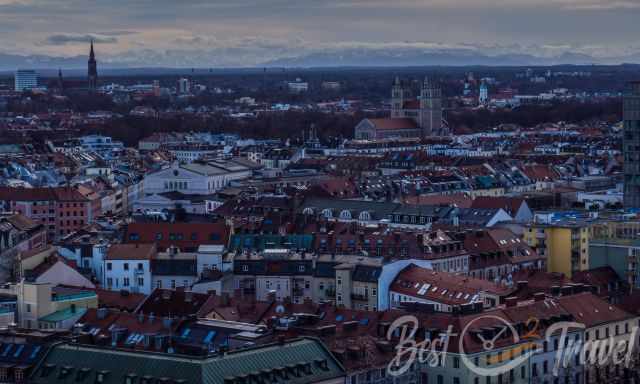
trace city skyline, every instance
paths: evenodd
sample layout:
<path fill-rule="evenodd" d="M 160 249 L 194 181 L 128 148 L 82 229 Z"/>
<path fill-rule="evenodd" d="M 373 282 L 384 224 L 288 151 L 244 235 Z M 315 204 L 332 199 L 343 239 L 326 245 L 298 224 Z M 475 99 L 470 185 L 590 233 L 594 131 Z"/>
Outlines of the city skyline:
<path fill-rule="evenodd" d="M 640 1 L 573 0 L 531 1 L 505 0 L 459 1 L 454 3 L 438 0 L 424 2 L 405 0 L 391 3 L 375 0 L 296 2 L 288 1 L 221 1 L 153 2 L 141 0 L 122 3 L 92 3 L 76 0 L 0 0 L 0 11 L 3 21 L 0 31 L 1 54 L 74 57 L 86 54 L 86 45 L 92 38 L 106 65 L 186 67 L 200 63 L 204 66 L 255 66 L 286 63 L 323 64 L 317 57 L 326 54 L 377 57 L 383 54 L 411 56 L 445 54 L 454 59 L 471 55 L 493 57 L 527 55 L 533 58 L 520 59 L 524 64 L 537 63 L 534 59 L 546 60 L 550 63 L 601 63 L 640 62 L 640 47 L 628 37 L 640 34 L 640 26 L 633 22 L 640 12 Z"/>

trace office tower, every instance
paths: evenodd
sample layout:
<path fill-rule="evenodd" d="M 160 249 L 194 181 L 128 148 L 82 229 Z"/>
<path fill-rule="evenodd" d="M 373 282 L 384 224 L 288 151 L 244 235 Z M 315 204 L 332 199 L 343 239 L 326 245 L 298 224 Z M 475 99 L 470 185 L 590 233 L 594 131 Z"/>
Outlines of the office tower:
<path fill-rule="evenodd" d="M 23 91 L 30 90 L 34 89 L 38 87 L 38 73 L 34 70 L 22 69 L 18 69 L 15 73 L 15 91 Z"/>

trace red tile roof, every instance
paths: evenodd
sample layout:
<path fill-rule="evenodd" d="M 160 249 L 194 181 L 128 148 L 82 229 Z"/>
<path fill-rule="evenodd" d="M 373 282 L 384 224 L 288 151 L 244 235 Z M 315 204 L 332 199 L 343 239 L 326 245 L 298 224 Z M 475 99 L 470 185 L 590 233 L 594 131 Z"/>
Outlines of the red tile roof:
<path fill-rule="evenodd" d="M 22 188 L 0 187 L 0 200 L 15 201 L 62 201 L 83 202 L 88 200 L 76 188 L 70 187 L 42 188 Z"/>
<path fill-rule="evenodd" d="M 127 225 L 125 238 L 125 242 L 130 243 L 156 243 L 159 250 L 164 250 L 172 246 L 175 246 L 181 249 L 196 249 L 200 245 L 227 245 L 229 237 L 229 230 L 225 223 L 132 223 Z"/>
<path fill-rule="evenodd" d="M 471 208 L 484 209 L 503 209 L 512 216 L 516 214 L 520 208 L 524 203 L 524 199 L 519 198 L 501 197 L 479 196 L 471 203 Z"/>
<path fill-rule="evenodd" d="M 368 119 L 377 129 L 384 130 L 394 130 L 413 129 L 417 129 L 417 124 L 413 119 L 407 118 L 378 118 L 374 119 Z"/>
<path fill-rule="evenodd" d="M 135 244 L 112 244 L 109 248 L 105 260 L 151 260 L 156 256 L 157 252 L 155 244 L 141 244 L 137 243 Z"/>
<path fill-rule="evenodd" d="M 197 314 L 206 302 L 208 298 L 207 294 L 192 292 L 186 292 L 182 290 L 155 289 L 140 306 L 135 313 L 148 315 L 153 313 L 156 317 L 159 316 L 184 317 Z"/>
<path fill-rule="evenodd" d="M 122 311 L 133 312 L 144 300 L 146 296 L 142 294 L 129 292 L 125 293 L 116 291 L 97 289 L 95 291 L 98 296 L 99 307 L 103 307 L 116 309 Z"/>
<path fill-rule="evenodd" d="M 482 292 L 504 296 L 510 294 L 513 290 L 504 286 L 501 286 L 486 280 L 464 276 L 422 268 L 412 264 L 401 271 L 394 280 L 390 288 L 391 291 L 418 298 L 422 298 L 431 301 L 452 305 L 458 305 L 472 302 L 473 296 Z M 424 287 L 428 287 L 425 291 Z"/>
<path fill-rule="evenodd" d="M 607 302 L 591 293 L 581 293 L 579 294 L 564 296 L 557 298 L 558 301 L 566 311 L 572 314 L 576 322 L 584 323 L 587 328 L 596 326 L 610 322 L 615 322 L 627 320 L 634 318 L 634 315 L 622 309 Z"/>
<path fill-rule="evenodd" d="M 526 165 L 521 167 L 522 172 L 530 179 L 534 181 L 553 181 L 560 177 L 557 172 L 547 165 Z"/>

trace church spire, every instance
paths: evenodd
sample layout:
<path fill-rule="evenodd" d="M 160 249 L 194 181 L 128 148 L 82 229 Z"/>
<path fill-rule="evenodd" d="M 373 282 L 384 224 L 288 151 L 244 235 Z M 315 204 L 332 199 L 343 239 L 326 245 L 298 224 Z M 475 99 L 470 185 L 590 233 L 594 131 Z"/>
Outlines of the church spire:
<path fill-rule="evenodd" d="M 58 87 L 60 92 L 62 92 L 64 89 L 64 85 L 62 72 L 61 68 L 59 68 L 58 75 Z"/>
<path fill-rule="evenodd" d="M 88 74 L 89 88 L 94 91 L 97 87 L 97 63 L 95 57 L 93 39 L 91 39 L 90 52 L 88 63 Z"/>

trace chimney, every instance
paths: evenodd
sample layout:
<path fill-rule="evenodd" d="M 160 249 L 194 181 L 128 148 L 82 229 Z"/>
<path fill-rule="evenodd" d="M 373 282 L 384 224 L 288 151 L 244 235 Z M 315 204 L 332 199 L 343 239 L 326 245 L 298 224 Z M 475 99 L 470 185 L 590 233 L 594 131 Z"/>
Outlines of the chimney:
<path fill-rule="evenodd" d="M 518 302 L 518 298 L 516 297 L 509 297 L 505 299 L 506 308 L 507 307 L 516 307 Z"/>
<path fill-rule="evenodd" d="M 543 301 L 544 301 L 546 297 L 545 293 L 541 292 L 538 292 L 534 294 L 534 301 L 538 302 Z"/>
<path fill-rule="evenodd" d="M 107 316 L 108 311 L 107 308 L 98 308 L 97 311 L 97 315 L 96 313 L 97 318 L 101 320 L 106 318 Z"/>
<path fill-rule="evenodd" d="M 222 292 L 221 295 L 221 306 L 225 307 L 228 306 L 229 306 L 230 302 L 229 292 Z"/>
<path fill-rule="evenodd" d="M 573 294 L 573 287 L 571 286 L 564 286 L 560 289 L 562 297 L 563 296 L 568 296 Z"/>

